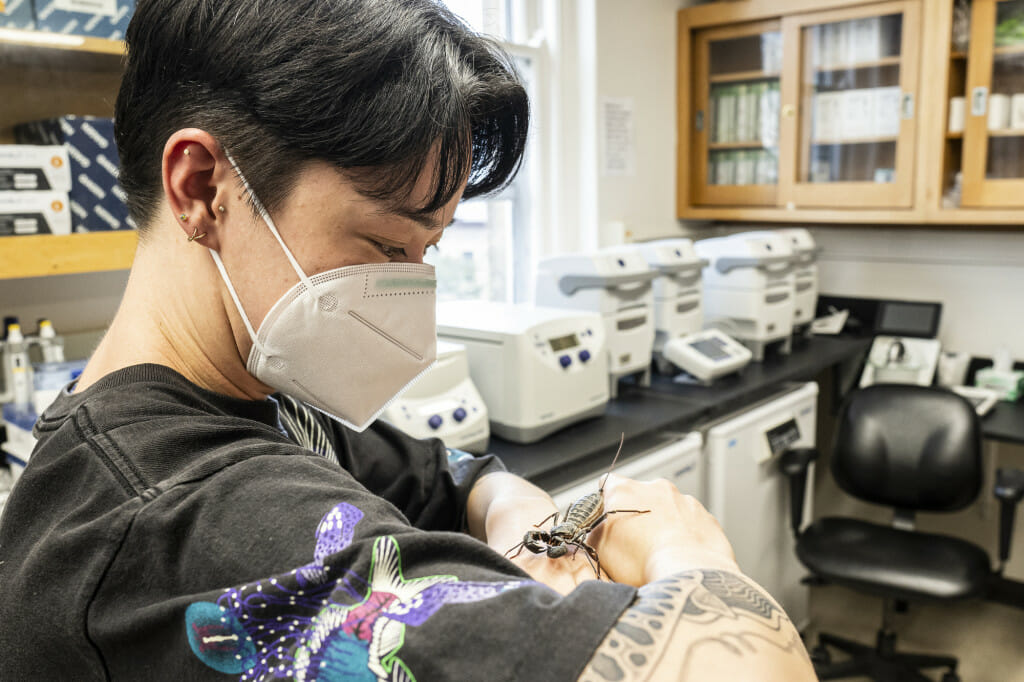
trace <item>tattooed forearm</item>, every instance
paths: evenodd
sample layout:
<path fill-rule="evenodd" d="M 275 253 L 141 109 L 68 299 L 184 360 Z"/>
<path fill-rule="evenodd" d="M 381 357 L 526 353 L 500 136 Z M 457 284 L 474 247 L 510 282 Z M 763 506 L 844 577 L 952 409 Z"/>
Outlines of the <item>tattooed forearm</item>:
<path fill-rule="evenodd" d="M 581 682 L 598 682 L 654 679 L 693 680 L 740 679 L 744 671 L 757 672 L 752 678 L 764 680 L 815 680 L 814 675 L 799 635 L 781 608 L 755 584 L 738 574 L 716 570 L 700 570 L 683 573 L 641 588 L 638 596 L 605 638 L 581 676 Z"/>

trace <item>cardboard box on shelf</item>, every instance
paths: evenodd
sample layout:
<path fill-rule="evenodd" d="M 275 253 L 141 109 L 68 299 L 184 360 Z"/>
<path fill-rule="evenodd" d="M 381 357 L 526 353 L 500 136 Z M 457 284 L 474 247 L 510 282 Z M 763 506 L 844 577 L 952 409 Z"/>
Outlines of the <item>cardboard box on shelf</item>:
<path fill-rule="evenodd" d="M 119 160 L 113 133 L 113 120 L 108 118 L 65 116 L 15 126 L 16 139 L 20 142 L 34 144 L 63 144 L 68 152 L 71 177 L 70 204 L 74 232 L 109 231 L 123 229 L 134 229 L 135 225 L 129 216 L 124 193 L 117 180 Z"/>
<path fill-rule="evenodd" d="M 66 149 L 60 145 L 0 145 L 0 191 L 48 191 L 71 192 L 71 179 L 69 161 Z"/>
<path fill-rule="evenodd" d="M 0 0 L 0 28 L 31 30 L 37 28 L 33 11 L 32 0 Z"/>
<path fill-rule="evenodd" d="M 0 237 L 45 234 L 65 235 L 71 233 L 71 221 L 68 194 L 60 192 L 53 192 L 11 191 L 0 193 Z"/>
<path fill-rule="evenodd" d="M 68 34 L 89 36 L 115 40 L 123 39 L 131 16 L 135 6 L 135 0 L 35 0 L 36 27 L 40 30 Z"/>

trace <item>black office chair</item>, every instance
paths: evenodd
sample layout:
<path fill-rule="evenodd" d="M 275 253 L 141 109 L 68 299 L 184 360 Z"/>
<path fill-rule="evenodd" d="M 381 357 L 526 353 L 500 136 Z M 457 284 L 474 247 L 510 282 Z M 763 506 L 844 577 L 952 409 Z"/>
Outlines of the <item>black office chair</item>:
<path fill-rule="evenodd" d="M 943 389 L 891 384 L 873 386 L 852 392 L 840 410 L 831 463 L 833 476 L 844 491 L 862 500 L 895 508 L 891 527 L 852 518 L 821 518 L 800 531 L 808 467 L 819 454 L 810 448 L 785 452 L 779 463 L 791 482 L 791 511 L 798 558 L 811 572 L 808 583 L 842 585 L 883 598 L 883 621 L 873 647 L 822 632 L 811 654 L 821 680 L 866 675 L 877 681 L 927 682 L 920 669 L 947 668 L 941 682 L 958 682 L 955 657 L 897 653 L 890 619 L 893 607 L 903 610 L 909 601 L 950 600 L 982 597 L 993 573 L 986 550 L 962 539 L 914 531 L 914 512 L 954 512 L 975 501 L 982 487 L 981 428 L 973 407 L 963 398 Z M 1024 492 L 1024 475 L 1013 471 L 1000 471 L 996 493 L 1002 504 L 999 571 L 1008 557 L 1015 507 Z M 829 646 L 849 654 L 852 658 L 832 663 Z"/>

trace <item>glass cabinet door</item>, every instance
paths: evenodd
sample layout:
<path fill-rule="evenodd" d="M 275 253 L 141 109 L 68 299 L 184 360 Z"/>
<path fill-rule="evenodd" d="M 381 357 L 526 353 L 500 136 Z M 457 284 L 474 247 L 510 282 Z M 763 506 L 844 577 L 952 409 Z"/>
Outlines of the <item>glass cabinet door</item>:
<path fill-rule="evenodd" d="M 787 58 L 782 90 L 782 148 L 791 152 L 783 156 L 780 172 L 780 190 L 787 202 L 800 207 L 908 207 L 912 204 L 914 147 L 920 28 L 917 3 L 900 1 L 788 18 L 783 31 L 785 43 L 797 46 Z"/>
<path fill-rule="evenodd" d="M 742 206 L 775 205 L 777 200 L 780 81 L 782 61 L 782 44 L 778 21 L 771 21 L 703 31 L 695 35 L 694 84 L 695 115 L 692 122 L 695 155 L 692 176 L 691 196 L 696 205 L 733 205 Z"/>
<path fill-rule="evenodd" d="M 1024 207 L 1024 0 L 974 0 L 972 8 L 971 37 L 968 55 L 968 75 L 963 152 L 963 190 L 962 205 L 980 207 Z"/>

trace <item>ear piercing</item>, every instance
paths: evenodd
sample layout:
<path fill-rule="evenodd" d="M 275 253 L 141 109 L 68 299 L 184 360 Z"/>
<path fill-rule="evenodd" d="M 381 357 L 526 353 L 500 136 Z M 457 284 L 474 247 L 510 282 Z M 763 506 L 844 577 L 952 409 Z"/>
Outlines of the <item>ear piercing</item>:
<path fill-rule="evenodd" d="M 226 208 L 222 205 L 218 205 L 218 211 L 222 213 L 224 213 L 226 212 Z"/>
<path fill-rule="evenodd" d="M 207 233 L 199 234 L 199 230 L 197 226 L 193 233 L 187 240 L 190 243 L 197 240 L 200 240 L 207 236 Z"/>
<path fill-rule="evenodd" d="M 183 152 L 185 156 L 190 156 L 190 149 L 186 147 Z"/>
<path fill-rule="evenodd" d="M 182 213 L 179 217 L 183 222 L 187 222 L 189 217 L 187 213 Z"/>

